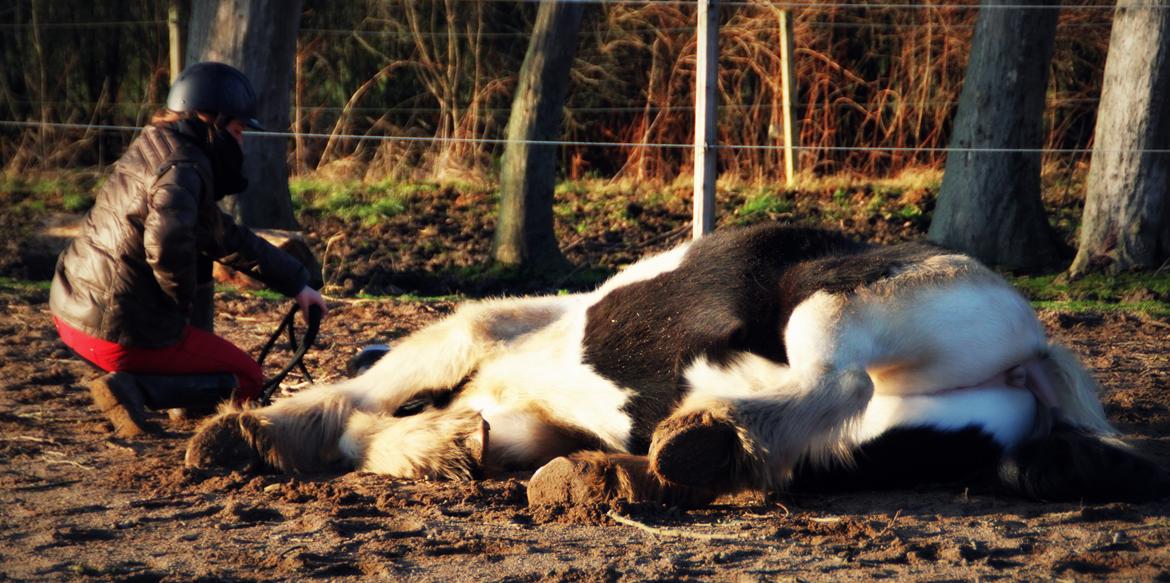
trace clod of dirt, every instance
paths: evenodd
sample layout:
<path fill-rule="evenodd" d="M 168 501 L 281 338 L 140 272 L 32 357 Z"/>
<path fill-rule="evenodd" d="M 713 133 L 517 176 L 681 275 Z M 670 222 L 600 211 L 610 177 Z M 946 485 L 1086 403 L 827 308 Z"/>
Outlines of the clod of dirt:
<path fill-rule="evenodd" d="M 666 483 L 650 470 L 647 457 L 626 455 L 580 453 L 573 456 L 554 459 L 539 470 L 528 482 L 528 506 L 551 505 L 594 505 L 626 500 L 655 500 L 667 505 L 692 508 L 709 503 L 714 497 L 710 491 L 700 488 L 692 488 Z"/>
<path fill-rule="evenodd" d="M 218 515 L 228 526 L 237 523 L 244 523 L 249 524 L 253 523 L 274 522 L 282 521 L 285 517 L 278 511 L 265 505 L 246 502 L 230 502 Z"/>
<path fill-rule="evenodd" d="M 1143 515 L 1135 509 L 1130 504 L 1122 503 L 1115 503 L 1102 506 L 1091 506 L 1081 509 L 1078 517 L 1080 521 L 1086 522 L 1117 521 L 1139 523 L 1143 521 Z"/>
<path fill-rule="evenodd" d="M 410 519 L 398 519 L 400 520 L 379 521 L 374 523 L 380 535 L 386 538 L 408 538 L 426 536 L 426 531 L 424 523 L 418 520 Z"/>
<path fill-rule="evenodd" d="M 945 547 L 939 554 L 941 558 L 956 563 L 965 563 L 979 560 L 986 557 L 990 554 L 982 545 L 977 542 L 968 542 L 968 543 L 950 546 Z"/>
<path fill-rule="evenodd" d="M 55 531 L 52 538 L 59 543 L 80 543 L 104 540 L 108 540 L 116 538 L 115 532 L 108 529 L 100 528 L 66 527 Z"/>

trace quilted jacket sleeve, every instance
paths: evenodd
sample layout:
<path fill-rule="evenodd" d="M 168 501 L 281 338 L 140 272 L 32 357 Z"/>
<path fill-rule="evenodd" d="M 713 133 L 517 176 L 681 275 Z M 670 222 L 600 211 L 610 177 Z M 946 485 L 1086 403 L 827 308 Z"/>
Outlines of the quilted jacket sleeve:
<path fill-rule="evenodd" d="M 256 278 L 271 288 L 289 297 L 293 297 L 305 287 L 309 280 L 309 272 L 300 261 L 274 246 L 245 227 L 237 224 L 230 215 L 217 210 L 217 227 L 213 230 L 216 235 L 208 252 L 213 259 Z"/>
<path fill-rule="evenodd" d="M 196 259 L 199 251 L 196 230 L 198 220 L 200 179 L 195 169 L 176 165 L 148 191 L 147 206 L 143 229 L 143 240 L 146 259 L 160 288 L 184 311 L 189 307 L 196 285 Z"/>

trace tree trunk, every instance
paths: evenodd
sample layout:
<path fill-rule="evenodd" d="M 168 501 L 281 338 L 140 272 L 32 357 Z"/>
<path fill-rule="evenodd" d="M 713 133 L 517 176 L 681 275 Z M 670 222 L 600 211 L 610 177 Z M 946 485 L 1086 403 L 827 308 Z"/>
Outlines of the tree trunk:
<path fill-rule="evenodd" d="M 540 3 L 531 40 L 523 63 L 507 129 L 508 144 L 502 160 L 500 209 L 493 247 L 493 259 L 498 263 L 528 271 L 560 270 L 568 265 L 556 241 L 552 211 L 556 174 L 556 146 L 521 143 L 536 140 L 556 140 L 561 134 L 562 113 L 584 8 L 581 2 L 552 1 Z"/>
<path fill-rule="evenodd" d="M 1120 0 L 1114 20 L 1094 138 L 1094 148 L 1086 189 L 1086 201 L 1081 228 L 1078 252 L 1069 271 L 1074 278 L 1091 271 L 1119 272 L 1160 267 L 1170 255 L 1170 154 L 1140 151 L 1170 149 L 1170 10 L 1133 6 L 1139 4 L 1149 5 L 1149 0 Z"/>
<path fill-rule="evenodd" d="M 1043 115 L 1047 82 L 1059 10 L 1045 9 L 992 8 L 988 6 L 1039 5 L 1059 6 L 1059 0 L 984 0 L 977 22 L 950 145 L 942 187 L 929 231 L 929 240 L 969 254 L 988 264 L 1011 269 L 1032 269 L 1051 264 L 1057 258 L 1059 246 L 1044 211 L 1040 196 L 1041 156 L 1038 151 L 1022 152 L 1005 150 L 1042 148 L 1044 137 Z M 969 149 L 1005 149 L 993 152 L 963 151 Z"/>
<path fill-rule="evenodd" d="M 302 0 L 193 0 L 191 4 L 187 64 L 203 61 L 219 61 L 235 66 L 249 78 L 258 93 L 260 103 L 258 119 L 268 130 L 284 132 L 289 129 L 289 110 L 297 32 L 301 15 Z M 288 139 L 255 136 L 245 140 L 245 175 L 250 183 L 245 192 L 225 200 L 225 206 L 242 223 L 252 227 L 294 229 L 299 228 L 293 214 L 288 186 Z"/>

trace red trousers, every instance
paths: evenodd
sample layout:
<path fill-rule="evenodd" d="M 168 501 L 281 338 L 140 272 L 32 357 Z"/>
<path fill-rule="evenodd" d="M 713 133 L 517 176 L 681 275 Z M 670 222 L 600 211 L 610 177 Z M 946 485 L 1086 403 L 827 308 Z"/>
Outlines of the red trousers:
<path fill-rule="evenodd" d="M 241 402 L 259 397 L 264 380 L 262 369 L 252 357 L 226 339 L 189 325 L 184 329 L 181 340 L 177 344 L 160 348 L 141 348 L 127 347 L 90 336 L 71 327 L 55 317 L 54 322 L 63 342 L 81 356 L 99 368 L 108 372 L 120 372 L 175 375 L 215 373 L 230 373 L 235 375 L 239 386 L 236 395 Z"/>

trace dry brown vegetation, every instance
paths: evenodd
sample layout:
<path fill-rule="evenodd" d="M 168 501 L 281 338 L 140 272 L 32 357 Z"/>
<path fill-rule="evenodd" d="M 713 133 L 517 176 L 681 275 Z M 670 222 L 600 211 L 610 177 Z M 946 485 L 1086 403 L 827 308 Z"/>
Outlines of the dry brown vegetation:
<path fill-rule="evenodd" d="M 500 139 L 535 9 L 534 4 L 469 0 L 308 2 L 298 43 L 292 129 L 327 136 L 298 138 L 289 146 L 293 172 L 363 180 L 438 178 L 491 181 L 502 144 L 468 141 Z M 851 173 L 885 177 L 913 167 L 940 167 L 961 86 L 976 10 L 934 0 L 914 9 L 876 6 L 803 8 L 796 12 L 800 132 L 804 166 L 817 174 Z M 566 114 L 565 140 L 632 143 L 630 147 L 565 146 L 561 152 L 565 176 L 667 180 L 689 173 L 690 151 L 656 144 L 686 144 L 692 133 L 695 6 L 685 2 L 615 3 L 591 6 L 586 16 Z M 156 2 L 83 3 L 75 0 L 17 1 L 0 10 L 7 28 L 0 38 L 0 118 L 14 120 L 140 125 L 165 96 L 167 78 L 165 4 Z M 727 145 L 778 146 L 780 117 L 778 9 L 770 3 L 750 1 L 722 7 L 719 141 Z M 1082 148 L 1090 144 L 1112 13 L 1077 0 L 1063 7 L 1049 92 L 1048 147 Z M 111 163 L 131 136 L 127 132 L 0 127 L 0 155 L 7 173 Z M 776 181 L 783 166 L 775 149 L 723 149 L 720 161 L 724 174 L 745 180 Z M 1048 162 L 1071 170 L 1087 158 L 1081 155 L 1050 155 Z M 344 136 L 406 136 L 419 141 L 366 141 Z M 852 148 L 907 148 L 893 151 Z"/>

